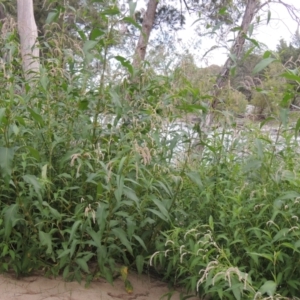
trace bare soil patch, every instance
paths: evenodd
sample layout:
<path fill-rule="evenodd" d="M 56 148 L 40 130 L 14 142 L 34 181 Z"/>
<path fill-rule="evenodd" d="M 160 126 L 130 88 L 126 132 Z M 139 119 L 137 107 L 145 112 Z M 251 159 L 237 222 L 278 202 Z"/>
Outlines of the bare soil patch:
<path fill-rule="evenodd" d="M 9 274 L 2 274 L 0 277 L 0 299 L 3 300 L 109 300 L 113 299 L 136 300 L 151 300 L 168 299 L 168 297 L 161 298 L 162 296 L 170 291 L 167 286 L 167 284 L 149 277 L 145 275 L 129 274 L 128 278 L 133 286 L 133 293 L 129 294 L 125 291 L 124 284 L 121 279 L 116 279 L 113 286 L 103 279 L 93 281 L 86 289 L 84 281 L 80 284 L 77 282 L 66 282 L 60 277 L 53 279 L 43 277 L 38 275 L 17 279 Z M 180 300 L 180 292 L 175 290 L 171 299 Z M 200 299 L 196 297 L 192 297 L 191 300 Z"/>

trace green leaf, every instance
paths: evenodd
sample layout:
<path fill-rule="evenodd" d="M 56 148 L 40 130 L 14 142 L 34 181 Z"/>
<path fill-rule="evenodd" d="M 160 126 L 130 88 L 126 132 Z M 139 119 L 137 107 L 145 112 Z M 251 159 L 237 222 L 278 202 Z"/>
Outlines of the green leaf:
<path fill-rule="evenodd" d="M 281 247 L 284 246 L 293 250 L 294 251 L 299 253 L 300 251 L 297 250 L 297 248 L 295 248 L 295 246 L 290 243 L 284 242 L 280 244 Z"/>
<path fill-rule="evenodd" d="M 8 148 L 4 147 L 0 147 L 0 167 L 3 178 L 7 178 L 6 177 L 10 179 L 11 174 L 12 170 L 12 164 L 15 152 L 17 148 L 16 147 Z"/>
<path fill-rule="evenodd" d="M 84 110 L 83 111 L 88 109 L 89 102 L 86 100 L 81 100 L 83 101 L 79 101 L 78 103 L 78 107 L 80 110 Z"/>
<path fill-rule="evenodd" d="M 298 192 L 294 191 L 284 191 L 281 196 L 280 196 L 273 201 L 282 200 L 290 200 L 294 199 L 298 197 L 300 197 L 300 194 Z M 275 205 L 275 202 L 274 203 Z"/>
<path fill-rule="evenodd" d="M 117 183 L 117 187 L 114 192 L 115 197 L 118 203 L 119 202 L 121 201 L 122 193 L 123 195 L 124 181 L 124 176 L 122 175 L 117 175 L 116 178 Z M 117 210 L 118 207 L 114 207 L 114 210 Z"/>
<path fill-rule="evenodd" d="M 122 66 L 126 68 L 131 75 L 133 75 L 133 67 L 129 60 L 128 60 L 121 56 L 115 56 L 114 58 L 121 63 Z"/>
<path fill-rule="evenodd" d="M 267 118 L 260 123 L 260 128 L 261 128 L 266 124 L 271 121 L 275 120 L 275 118 L 273 117 L 269 117 Z"/>
<path fill-rule="evenodd" d="M 296 241 L 294 245 L 296 248 L 300 248 L 300 240 Z"/>
<path fill-rule="evenodd" d="M 87 230 L 87 233 L 91 236 L 96 247 L 99 249 L 101 248 L 101 235 L 99 231 L 97 232 L 95 232 L 92 228 L 88 227 L 87 226 L 86 232 Z"/>
<path fill-rule="evenodd" d="M 44 91 L 48 91 L 49 81 L 48 75 L 45 70 L 44 68 L 40 69 L 42 70 L 40 77 L 40 81 L 42 88 L 43 86 Z"/>
<path fill-rule="evenodd" d="M 125 155 L 124 157 L 122 157 L 119 163 L 118 168 L 117 174 L 118 172 L 118 174 L 122 174 L 123 169 L 125 162 L 127 158 Z"/>
<path fill-rule="evenodd" d="M 97 185 L 97 197 L 100 197 L 102 195 L 103 191 L 103 186 L 101 182 L 99 181 Z"/>
<path fill-rule="evenodd" d="M 87 38 L 84 31 L 80 29 L 78 29 L 77 32 L 83 41 L 86 41 L 87 39 Z"/>
<path fill-rule="evenodd" d="M 269 9 L 267 19 L 267 26 L 269 24 L 271 17 L 271 12 Z"/>
<path fill-rule="evenodd" d="M 243 30 L 242 29 L 242 27 L 238 26 L 240 27 L 235 27 L 230 30 L 230 31 L 234 32 Z"/>
<path fill-rule="evenodd" d="M 24 119 L 21 117 L 15 117 L 16 121 L 20 124 L 24 126 L 26 126 Z M 1 108 L 0 110 L 0 123 L 1 121 Z"/>
<path fill-rule="evenodd" d="M 287 280 L 288 285 L 292 287 L 297 290 L 299 289 L 300 284 L 299 280 Z"/>
<path fill-rule="evenodd" d="M 268 259 L 269 261 L 273 263 L 274 259 L 274 258 L 273 256 L 269 254 L 261 253 L 250 252 L 249 254 L 252 255 L 254 255 Z"/>
<path fill-rule="evenodd" d="M 101 268 L 101 270 L 106 280 L 111 284 L 113 284 L 113 275 L 110 269 L 104 266 L 105 267 Z"/>
<path fill-rule="evenodd" d="M 254 25 L 252 24 L 251 23 L 248 30 L 249 34 L 249 37 L 251 37 L 253 33 Z"/>
<path fill-rule="evenodd" d="M 128 199 L 133 200 L 136 204 L 139 209 L 140 206 L 139 199 L 136 194 L 135 191 L 125 186 L 123 190 L 123 193 Z"/>
<path fill-rule="evenodd" d="M 277 60 L 276 59 L 271 57 L 267 57 L 269 58 L 266 58 L 262 60 L 255 66 L 253 70 L 253 74 L 257 74 L 258 73 L 264 69 L 273 62 Z"/>
<path fill-rule="evenodd" d="M 34 148 L 30 146 L 25 147 L 27 148 L 31 156 L 37 160 L 38 161 L 40 161 L 40 155 L 38 151 Z"/>
<path fill-rule="evenodd" d="M 205 114 L 207 111 L 207 107 L 204 106 L 199 104 L 191 104 L 185 103 L 183 104 L 179 106 L 178 105 L 178 109 L 180 109 L 186 112 L 198 112 L 200 110 L 204 112 Z"/>
<path fill-rule="evenodd" d="M 280 120 L 284 126 L 287 126 L 289 117 L 289 112 L 291 111 L 287 108 L 282 108 L 281 106 L 279 113 Z"/>
<path fill-rule="evenodd" d="M 58 20 L 58 19 L 60 12 L 59 10 L 54 10 L 56 11 L 49 12 L 47 18 L 45 22 L 47 24 L 49 24 Z"/>
<path fill-rule="evenodd" d="M 89 269 L 87 263 L 84 259 L 80 258 L 77 258 L 75 261 L 76 263 L 84 272 L 89 273 Z"/>
<path fill-rule="evenodd" d="M 89 40 L 93 40 L 94 41 L 101 36 L 104 35 L 104 31 L 103 31 L 98 28 L 93 28 L 91 31 L 91 32 L 89 36 Z"/>
<path fill-rule="evenodd" d="M 165 219 L 170 220 L 170 218 L 169 214 L 167 210 L 164 206 L 162 202 L 162 201 L 159 200 L 153 197 L 151 197 L 151 199 L 156 205 L 159 209 L 162 214 L 164 215 Z"/>
<path fill-rule="evenodd" d="M 34 187 L 35 192 L 39 195 L 37 196 L 41 196 L 41 193 L 42 187 L 40 183 L 35 175 L 33 175 L 27 174 L 23 176 L 23 180 Z"/>
<path fill-rule="evenodd" d="M 15 124 L 11 124 L 12 131 L 13 131 L 16 136 L 18 136 L 20 132 L 20 130 L 18 126 L 14 123 Z"/>
<path fill-rule="evenodd" d="M 35 111 L 28 107 L 27 109 L 29 112 L 34 121 L 40 125 L 42 128 L 44 125 L 44 121 L 43 117 L 39 114 L 35 112 Z"/>
<path fill-rule="evenodd" d="M 82 222 L 82 220 L 78 220 L 74 222 L 71 230 L 69 240 L 69 244 L 73 239 L 75 234 L 79 226 Z"/>
<path fill-rule="evenodd" d="M 130 0 L 129 3 L 129 8 L 130 16 L 133 18 L 134 17 L 137 4 L 137 1 L 133 2 L 135 1 Z"/>
<path fill-rule="evenodd" d="M 49 209 L 49 210 L 54 218 L 58 220 L 61 220 L 62 219 L 62 215 L 54 208 L 49 205 L 50 204 L 45 201 L 42 202 L 43 206 L 50 208 Z"/>
<path fill-rule="evenodd" d="M 39 238 L 42 246 L 47 246 L 46 254 L 51 254 L 52 252 L 52 238 L 50 234 L 43 231 L 39 231 Z"/>
<path fill-rule="evenodd" d="M 12 229 L 16 224 L 21 217 L 19 214 L 19 207 L 17 204 L 13 204 L 9 206 L 5 212 L 4 217 L 4 234 L 5 238 L 8 238 L 10 236 Z"/>
<path fill-rule="evenodd" d="M 236 283 L 231 286 L 231 290 L 233 291 L 234 296 L 236 300 L 241 300 L 241 290 L 243 289 L 243 285 L 240 283 Z"/>
<path fill-rule="evenodd" d="M 151 212 L 156 215 L 161 219 L 164 221 L 166 221 L 166 217 L 160 212 L 154 209 L 151 209 L 150 208 L 146 209 L 146 210 Z"/>
<path fill-rule="evenodd" d="M 266 51 L 265 51 L 263 55 L 263 59 L 264 59 L 268 58 L 272 56 L 272 52 L 268 50 Z"/>
<path fill-rule="evenodd" d="M 300 77 L 290 72 L 286 72 L 281 75 L 281 76 L 287 79 L 292 80 L 293 80 L 300 83 Z"/>
<path fill-rule="evenodd" d="M 277 286 L 281 284 L 283 276 L 283 272 L 279 272 L 276 277 L 276 282 Z"/>
<path fill-rule="evenodd" d="M 67 280 L 69 273 L 69 265 L 68 265 L 64 268 L 63 275 L 63 279 L 66 280 Z"/>
<path fill-rule="evenodd" d="M 289 228 L 284 228 L 280 230 L 274 237 L 272 241 L 273 243 L 279 240 L 283 237 L 287 237 L 286 236 L 289 231 Z"/>
<path fill-rule="evenodd" d="M 226 13 L 227 9 L 224 5 L 223 8 L 222 6 L 219 10 L 219 14 L 221 15 L 224 15 Z"/>
<path fill-rule="evenodd" d="M 252 47 L 245 53 L 244 58 L 246 58 L 250 55 L 248 54 L 251 54 L 255 48 L 260 48 L 260 45 L 258 41 L 254 39 L 246 37 L 244 38 L 249 41 L 253 44 L 255 45 Z"/>
<path fill-rule="evenodd" d="M 96 213 L 96 218 L 98 225 L 100 229 L 100 238 L 104 231 L 106 227 L 107 222 L 108 210 L 108 205 L 104 203 L 100 203 L 102 204 L 98 206 Z"/>
<path fill-rule="evenodd" d="M 125 231 L 121 228 L 114 228 L 111 230 L 114 235 L 118 238 L 119 238 L 121 242 L 126 248 L 130 254 L 133 254 L 132 248 L 130 243 L 127 238 L 126 235 Z"/>
<path fill-rule="evenodd" d="M 200 188 L 204 187 L 203 186 L 203 185 L 199 172 L 195 171 L 190 171 L 192 172 L 187 172 L 186 175 Z"/>
<path fill-rule="evenodd" d="M 269 297 L 270 296 L 274 296 L 274 295 L 276 291 L 277 286 L 275 282 L 270 280 L 268 281 L 267 281 L 263 284 L 259 290 L 259 292 L 263 295 L 267 293 Z"/>
<path fill-rule="evenodd" d="M 86 54 L 95 47 L 98 43 L 98 41 L 89 40 L 85 42 L 83 46 L 83 52 Z"/>
<path fill-rule="evenodd" d="M 210 214 L 209 219 L 209 226 L 212 231 L 214 230 L 214 223 L 213 218 Z"/>
<path fill-rule="evenodd" d="M 0 110 L 0 125 L 2 122 L 2 120 L 6 112 L 6 108 L 1 107 Z"/>
<path fill-rule="evenodd" d="M 295 95 L 294 94 L 289 92 L 285 92 L 282 99 L 280 103 L 279 102 L 280 107 L 285 108 L 289 108 L 291 103 L 292 103 L 293 100 Z"/>
<path fill-rule="evenodd" d="M 77 246 L 80 242 L 76 239 L 73 239 L 71 244 L 70 251 L 70 258 L 73 257 L 74 254 L 77 248 Z"/>
<path fill-rule="evenodd" d="M 144 257 L 142 255 L 138 255 L 136 258 L 136 263 L 138 274 L 142 274 L 143 269 L 144 265 Z"/>
<path fill-rule="evenodd" d="M 264 153 L 264 149 L 261 139 L 255 139 L 254 143 L 256 147 L 258 156 L 259 156 L 259 158 L 263 159 Z"/>
<path fill-rule="evenodd" d="M 127 226 L 127 235 L 130 240 L 131 240 L 133 234 L 136 228 L 137 228 L 136 223 L 133 219 L 132 217 L 128 217 L 126 220 Z"/>
<path fill-rule="evenodd" d="M 135 235 L 133 235 L 133 239 L 134 237 L 140 244 L 147 253 L 147 248 L 144 242 L 139 236 Z"/>
<path fill-rule="evenodd" d="M 112 103 L 116 106 L 121 108 L 122 107 L 121 98 L 120 100 L 120 95 L 114 90 L 110 90 L 110 93 L 109 91 L 112 101 Z"/>
<path fill-rule="evenodd" d="M 42 170 L 41 177 L 43 180 L 47 180 L 47 174 L 48 164 L 44 164 L 46 165 L 42 166 Z"/>
<path fill-rule="evenodd" d="M 133 17 L 125 17 L 124 16 L 123 21 L 130 24 L 134 26 L 138 29 L 141 30 L 141 26 L 137 23 Z"/>
<path fill-rule="evenodd" d="M 243 167 L 243 171 L 246 173 L 258 170 L 261 166 L 262 165 L 262 161 L 257 159 L 249 159 Z"/>
<path fill-rule="evenodd" d="M 64 257 L 69 256 L 70 250 L 71 249 L 67 249 L 65 250 L 60 252 L 57 258 L 59 259 Z"/>
<path fill-rule="evenodd" d="M 234 66 L 230 67 L 230 75 L 234 77 L 236 73 L 236 65 L 232 65 Z"/>
<path fill-rule="evenodd" d="M 101 12 L 100 15 L 106 16 L 107 15 L 116 15 L 120 13 L 120 12 L 117 6 L 116 6 L 109 8 Z"/>

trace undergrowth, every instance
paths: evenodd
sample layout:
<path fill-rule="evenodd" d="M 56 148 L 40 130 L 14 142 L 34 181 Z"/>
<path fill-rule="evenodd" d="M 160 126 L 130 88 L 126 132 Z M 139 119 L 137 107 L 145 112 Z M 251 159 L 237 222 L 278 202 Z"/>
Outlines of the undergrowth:
<path fill-rule="evenodd" d="M 206 115 L 206 103 L 193 103 L 200 93 L 188 84 L 177 89 L 172 77 L 156 75 L 150 67 L 143 74 L 136 74 L 129 62 L 123 57 L 110 55 L 110 35 L 97 32 L 83 40 L 83 51 L 72 54 L 66 49 L 56 50 L 55 36 L 49 37 L 45 56 L 41 60 L 41 71 L 27 83 L 22 73 L 16 33 L 14 27 L 1 39 L 1 49 L 8 62 L 1 65 L 0 80 L 0 167 L 1 171 L 0 186 L 0 272 L 14 270 L 17 277 L 27 275 L 36 270 L 43 270 L 47 276 L 63 275 L 66 280 L 91 280 L 102 275 L 111 283 L 118 272 L 120 264 L 137 269 L 140 274 L 151 264 L 162 277 L 175 284 L 180 284 L 190 292 L 213 299 L 288 299 L 299 295 L 300 258 L 299 225 L 300 186 L 298 144 L 297 136 L 300 122 L 289 128 L 287 107 L 282 103 L 276 124 L 280 124 L 274 137 L 251 124 L 240 130 L 225 116 L 220 127 L 207 136 L 202 134 L 201 125 L 182 124 L 182 118 L 187 114 Z M 123 80 L 109 80 L 107 70 L 111 59 L 131 74 Z M 92 77 L 89 67 L 98 58 L 103 66 L 98 74 Z M 188 96 L 193 96 L 193 102 L 187 101 Z"/>

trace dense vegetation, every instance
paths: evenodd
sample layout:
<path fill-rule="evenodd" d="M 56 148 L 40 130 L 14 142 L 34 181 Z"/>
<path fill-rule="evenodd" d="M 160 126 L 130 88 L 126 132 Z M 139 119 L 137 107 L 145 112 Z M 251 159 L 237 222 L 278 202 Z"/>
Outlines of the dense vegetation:
<path fill-rule="evenodd" d="M 190 56 L 184 57 L 175 68 L 159 72 L 149 63 L 141 70 L 136 70 L 128 60 L 117 52 L 120 37 L 113 28 L 102 24 L 112 24 L 119 12 L 114 8 L 106 8 L 98 16 L 102 21 L 100 28 L 94 24 L 88 35 L 80 28 L 62 30 L 56 22 L 60 15 L 55 12 L 50 13 L 44 29 L 45 39 L 41 46 L 42 52 L 40 73 L 26 81 L 22 72 L 18 37 L 13 19 L 9 19 L 2 27 L 1 52 L 5 62 L 1 64 L 0 81 L 0 171 L 0 272 L 13 270 L 17 276 L 25 276 L 37 270 L 43 270 L 47 276 L 63 275 L 66 280 L 90 281 L 102 275 L 111 283 L 122 265 L 141 272 L 150 270 L 174 285 L 181 284 L 189 293 L 213 299 L 296 299 L 300 289 L 300 233 L 299 222 L 300 188 L 298 137 L 300 122 L 290 117 L 292 105 L 298 106 L 299 90 L 298 60 L 287 58 L 283 46 L 297 53 L 299 44 L 288 45 L 282 41 L 276 53 L 269 51 L 251 53 L 247 50 L 232 72 L 232 83 L 221 93 L 213 127 L 209 133 L 202 130 L 201 120 L 205 118 L 212 97 L 210 93 L 218 73 L 218 67 L 198 68 Z M 237 126 L 236 116 L 244 113 L 248 101 L 254 105 L 261 123 L 245 121 L 242 129 Z M 270 120 L 276 133 L 270 136 L 270 130 L 263 130 Z"/>

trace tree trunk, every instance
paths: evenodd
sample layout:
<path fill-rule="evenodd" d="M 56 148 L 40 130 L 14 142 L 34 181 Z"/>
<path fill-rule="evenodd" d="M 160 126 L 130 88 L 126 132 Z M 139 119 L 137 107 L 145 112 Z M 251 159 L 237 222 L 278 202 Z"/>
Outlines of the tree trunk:
<path fill-rule="evenodd" d="M 248 31 L 250 25 L 256 13 L 259 6 L 259 1 L 257 0 L 248 0 L 241 26 L 241 30 L 240 30 L 236 39 L 235 40 L 231 50 L 231 54 L 237 58 L 235 59 L 239 59 L 245 42 L 245 38 Z M 233 62 L 231 58 L 228 58 L 223 67 L 221 71 L 217 80 L 216 84 L 219 89 L 225 86 L 228 80 L 230 72 L 230 68 L 232 67 Z"/>
<path fill-rule="evenodd" d="M 30 79 L 37 73 L 39 73 L 39 49 L 37 43 L 37 39 L 38 35 L 37 28 L 34 16 L 33 7 L 33 0 L 17 0 L 17 11 L 18 29 L 20 37 L 21 48 L 21 52 L 23 65 L 23 69 L 26 79 Z"/>
<path fill-rule="evenodd" d="M 146 51 L 151 31 L 152 30 L 155 18 L 155 15 L 158 3 L 158 0 L 149 0 L 147 8 L 142 24 L 142 28 L 141 32 L 135 51 L 133 63 L 133 66 L 138 67 L 140 67 L 142 61 L 145 59 Z"/>
<path fill-rule="evenodd" d="M 248 0 L 247 3 L 244 15 L 242 20 L 241 29 L 238 34 L 231 49 L 231 54 L 237 58 L 235 59 L 239 59 L 245 42 L 245 38 L 250 25 L 254 17 L 257 12 L 260 5 L 259 0 Z M 231 68 L 234 62 L 229 56 L 223 67 L 220 73 L 216 82 L 216 88 L 214 92 L 214 98 L 211 104 L 211 109 L 214 110 L 218 103 L 218 93 L 228 82 L 229 77 Z M 205 122 L 206 129 L 210 128 L 213 121 L 213 111 L 210 111 L 207 115 Z"/>

